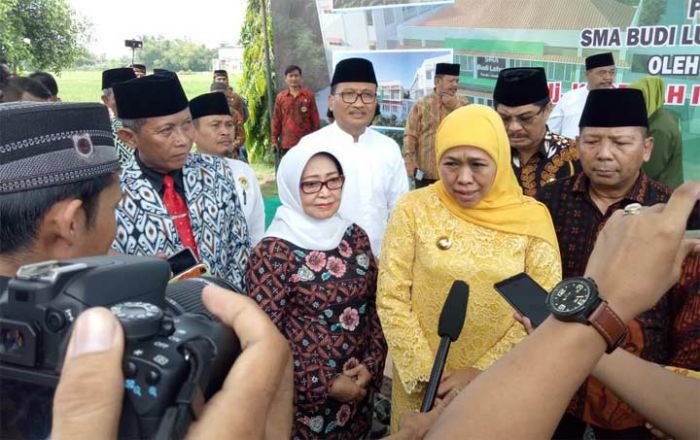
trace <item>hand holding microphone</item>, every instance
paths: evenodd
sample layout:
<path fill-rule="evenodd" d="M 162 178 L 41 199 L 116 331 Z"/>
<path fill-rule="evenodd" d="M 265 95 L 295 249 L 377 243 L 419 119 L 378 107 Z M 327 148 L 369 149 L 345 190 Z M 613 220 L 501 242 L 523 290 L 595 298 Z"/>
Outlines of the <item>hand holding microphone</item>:
<path fill-rule="evenodd" d="M 450 344 L 456 340 L 459 336 L 465 321 L 469 294 L 469 286 L 463 281 L 457 280 L 453 284 L 443 307 L 438 325 L 438 334 L 441 338 L 441 340 L 421 408 L 421 412 L 428 412 L 433 407 L 443 373 Z"/>

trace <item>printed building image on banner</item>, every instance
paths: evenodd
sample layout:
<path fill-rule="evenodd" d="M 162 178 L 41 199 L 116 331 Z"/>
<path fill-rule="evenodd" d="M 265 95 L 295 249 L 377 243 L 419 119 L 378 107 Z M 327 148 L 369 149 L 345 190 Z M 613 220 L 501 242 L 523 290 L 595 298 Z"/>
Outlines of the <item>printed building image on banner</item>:
<path fill-rule="evenodd" d="M 440 4 L 453 3 L 455 0 L 333 0 L 333 8 L 336 9 L 370 8 L 385 7 L 389 7 L 412 6 L 428 4 Z"/>
<path fill-rule="evenodd" d="M 360 9 L 349 9 L 348 2 L 337 0 L 315 0 L 328 75 L 338 54 L 346 51 L 365 52 L 377 51 L 377 57 L 389 56 L 394 51 L 447 49 L 452 51 L 454 61 L 461 65 L 459 94 L 476 103 L 492 105 L 492 93 L 499 70 L 511 67 L 543 67 L 547 73 L 553 104 L 557 104 L 565 92 L 586 86 L 585 57 L 597 53 L 612 52 L 616 64 L 615 87 L 624 87 L 644 77 L 657 76 L 664 81 L 663 105 L 678 121 L 682 136 L 685 179 L 700 179 L 700 24 L 700 2 L 693 0 L 506 0 L 456 0 L 449 4 L 424 4 L 387 7 L 387 0 L 373 7 L 365 6 Z"/>
<path fill-rule="evenodd" d="M 379 118 L 374 121 L 374 125 L 388 127 L 396 127 L 403 128 L 411 107 L 415 101 L 432 92 L 435 73 L 435 64 L 440 63 L 451 63 L 453 56 L 451 50 L 408 50 L 406 51 L 370 51 L 364 52 L 346 51 L 333 53 L 333 66 L 344 59 L 356 57 L 365 58 L 372 62 L 378 82 L 377 91 L 377 103 L 381 114 Z"/>

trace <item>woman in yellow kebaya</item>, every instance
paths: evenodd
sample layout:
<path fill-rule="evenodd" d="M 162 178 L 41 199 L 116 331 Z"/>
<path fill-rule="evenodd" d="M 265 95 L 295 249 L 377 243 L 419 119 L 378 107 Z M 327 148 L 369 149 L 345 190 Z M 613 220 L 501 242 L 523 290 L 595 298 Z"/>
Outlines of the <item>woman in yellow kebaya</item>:
<path fill-rule="evenodd" d="M 522 193 L 511 167 L 510 145 L 501 119 L 492 108 L 480 105 L 469 105 L 456 110 L 446 117 L 438 128 L 435 141 L 440 181 L 428 187 L 408 193 L 396 205 L 389 221 L 381 254 L 377 306 L 394 367 L 392 399 L 392 427 L 395 432 L 401 414 L 407 410 L 416 410 L 420 406 L 439 342 L 437 330 L 441 309 L 454 280 L 464 280 L 470 285 L 470 293 L 466 323 L 458 340 L 452 344 L 438 395 L 443 398 L 462 389 L 481 371 L 487 368 L 525 336 L 522 326 L 513 319 L 513 310 L 494 289 L 493 284 L 521 272 L 526 272 L 546 289 L 551 289 L 561 278 L 561 265 L 554 228 L 546 207 Z"/>

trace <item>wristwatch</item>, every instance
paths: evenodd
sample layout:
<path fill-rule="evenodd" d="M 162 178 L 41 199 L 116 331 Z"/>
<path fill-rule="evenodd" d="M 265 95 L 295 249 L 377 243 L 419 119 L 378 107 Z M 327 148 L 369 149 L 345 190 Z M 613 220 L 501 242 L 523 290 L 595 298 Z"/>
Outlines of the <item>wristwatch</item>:
<path fill-rule="evenodd" d="M 547 298 L 547 307 L 554 317 L 564 322 L 577 322 L 592 326 L 599 332 L 606 342 L 607 346 L 606 353 L 611 353 L 623 340 L 627 333 L 627 326 L 609 306 L 607 302 L 599 296 L 598 289 L 592 278 L 573 277 L 563 280 L 555 286 Z"/>

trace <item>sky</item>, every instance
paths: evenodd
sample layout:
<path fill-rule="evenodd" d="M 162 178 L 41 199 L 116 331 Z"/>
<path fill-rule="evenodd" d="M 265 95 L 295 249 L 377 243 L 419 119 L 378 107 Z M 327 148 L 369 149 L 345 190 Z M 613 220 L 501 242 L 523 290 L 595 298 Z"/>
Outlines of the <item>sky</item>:
<path fill-rule="evenodd" d="M 96 55 L 105 55 L 109 58 L 117 58 L 131 55 L 131 49 L 124 46 L 124 39 L 136 39 L 144 35 L 161 35 L 169 39 L 181 38 L 204 44 L 210 48 L 219 47 L 220 43 L 225 43 L 230 46 L 237 45 L 242 24 L 245 16 L 246 0 L 111 0 L 67 0 L 72 9 L 92 23 L 92 41 L 88 45 L 89 50 Z"/>

